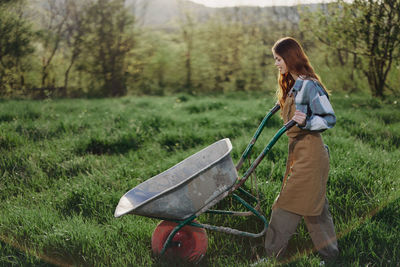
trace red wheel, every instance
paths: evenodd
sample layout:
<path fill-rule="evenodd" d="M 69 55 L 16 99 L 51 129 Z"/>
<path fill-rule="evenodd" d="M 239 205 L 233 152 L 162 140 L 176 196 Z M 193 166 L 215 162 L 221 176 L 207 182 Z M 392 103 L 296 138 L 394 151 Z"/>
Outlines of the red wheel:
<path fill-rule="evenodd" d="M 200 261 L 205 254 L 207 249 L 208 241 L 205 229 L 197 227 L 186 225 L 177 232 L 170 243 L 166 250 L 165 255 L 174 257 L 178 257 L 183 260 L 191 262 L 195 262 Z M 161 221 L 157 226 L 152 235 L 152 250 L 155 255 L 160 255 L 164 244 L 172 230 L 178 225 L 177 223 L 168 221 Z"/>

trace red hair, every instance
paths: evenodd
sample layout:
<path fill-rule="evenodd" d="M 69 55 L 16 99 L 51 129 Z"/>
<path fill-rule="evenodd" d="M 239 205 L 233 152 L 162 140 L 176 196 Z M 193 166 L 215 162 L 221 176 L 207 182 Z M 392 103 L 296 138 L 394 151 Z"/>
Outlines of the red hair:
<path fill-rule="evenodd" d="M 278 81 L 279 87 L 276 94 L 281 107 L 282 109 L 290 89 L 294 86 L 295 81 L 291 74 L 292 73 L 298 76 L 304 76 L 318 81 L 325 90 L 326 90 L 319 77 L 315 72 L 309 61 L 309 60 L 299 42 L 295 39 L 291 37 L 286 37 L 277 41 L 272 48 L 273 53 L 280 56 L 284 61 L 287 67 L 288 72 L 284 74 L 279 74 Z"/>

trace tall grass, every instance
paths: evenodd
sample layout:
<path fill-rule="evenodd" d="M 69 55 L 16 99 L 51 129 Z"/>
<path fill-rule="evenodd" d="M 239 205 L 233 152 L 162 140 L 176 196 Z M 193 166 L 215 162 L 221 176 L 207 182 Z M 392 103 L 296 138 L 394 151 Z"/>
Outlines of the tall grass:
<path fill-rule="evenodd" d="M 166 265 L 151 256 L 151 233 L 159 221 L 139 216 L 126 216 L 117 219 L 112 216 L 120 197 L 131 188 L 168 168 L 217 140 L 228 137 L 234 145 L 232 156 L 237 161 L 266 112 L 275 103 L 272 95 L 257 93 L 251 94 L 234 93 L 222 96 L 201 96 L 179 95 L 163 97 L 126 97 L 118 99 L 21 101 L 2 101 L 0 105 L 0 265 L 24 265 L 133 266 Z M 400 202 L 399 198 L 400 156 L 400 104 L 392 99 L 385 102 L 361 95 L 333 95 L 332 100 L 338 119 L 337 126 L 323 134 L 324 140 L 331 148 L 331 170 L 327 193 L 339 238 L 340 254 L 338 263 L 344 266 L 370 265 L 379 266 L 396 266 L 400 260 Z M 245 265 L 263 256 L 263 240 L 239 237 L 208 231 L 209 241 L 208 252 L 201 265 L 225 266 L 230 265 Z M 269 217 L 270 207 L 279 191 L 287 153 L 287 139 L 284 135 L 256 170 L 260 191 L 262 209 Z M 313 246 L 303 222 L 289 245 L 288 256 L 280 264 L 298 266 L 318 265 L 321 258 L 311 250 Z M 255 218 L 233 218 L 225 216 L 200 215 L 199 221 L 207 223 L 228 226 L 254 232 L 261 230 L 262 226 Z M 274 116 L 260 137 L 253 155 L 257 155 L 281 125 L 280 117 Z M 219 208 L 238 208 L 229 197 L 217 204 Z"/>

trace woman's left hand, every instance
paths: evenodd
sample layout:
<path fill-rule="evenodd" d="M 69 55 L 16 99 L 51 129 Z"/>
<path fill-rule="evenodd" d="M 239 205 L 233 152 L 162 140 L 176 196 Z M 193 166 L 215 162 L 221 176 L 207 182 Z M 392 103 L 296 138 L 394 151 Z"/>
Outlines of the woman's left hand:
<path fill-rule="evenodd" d="M 292 119 L 293 120 L 300 126 L 304 126 L 306 121 L 306 114 L 298 110 L 296 110 L 294 115 Z"/>

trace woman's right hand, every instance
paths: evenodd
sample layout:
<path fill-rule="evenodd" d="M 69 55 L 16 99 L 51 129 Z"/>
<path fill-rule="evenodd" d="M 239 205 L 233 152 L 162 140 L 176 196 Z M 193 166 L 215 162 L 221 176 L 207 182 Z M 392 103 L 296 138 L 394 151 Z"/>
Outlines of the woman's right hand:
<path fill-rule="evenodd" d="M 296 123 L 300 126 L 305 126 L 306 118 L 306 114 L 298 110 L 296 110 L 294 115 L 292 119 L 292 120 L 296 121 Z"/>

